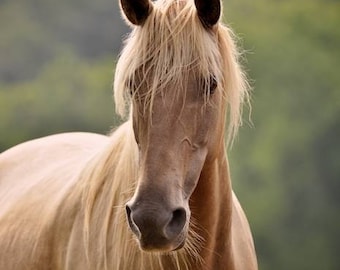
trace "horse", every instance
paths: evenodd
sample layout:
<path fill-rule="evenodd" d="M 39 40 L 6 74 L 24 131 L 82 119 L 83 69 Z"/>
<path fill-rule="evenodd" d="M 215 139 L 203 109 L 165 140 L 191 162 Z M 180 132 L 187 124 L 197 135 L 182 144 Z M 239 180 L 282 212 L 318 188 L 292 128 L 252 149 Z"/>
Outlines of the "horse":
<path fill-rule="evenodd" d="M 257 263 L 253 240 L 247 219 L 232 189 L 226 150 L 233 140 L 241 123 L 242 104 L 249 100 L 247 79 L 239 63 L 239 54 L 232 30 L 220 21 L 222 10 L 220 0 L 120 0 L 121 13 L 132 30 L 126 41 L 116 66 L 114 84 L 114 97 L 117 111 L 127 120 L 108 136 L 91 133 L 66 133 L 49 136 L 22 143 L 2 153 L 0 159 L 0 269 L 13 270 L 130 270 L 134 269 L 149 270 L 257 270 Z"/>

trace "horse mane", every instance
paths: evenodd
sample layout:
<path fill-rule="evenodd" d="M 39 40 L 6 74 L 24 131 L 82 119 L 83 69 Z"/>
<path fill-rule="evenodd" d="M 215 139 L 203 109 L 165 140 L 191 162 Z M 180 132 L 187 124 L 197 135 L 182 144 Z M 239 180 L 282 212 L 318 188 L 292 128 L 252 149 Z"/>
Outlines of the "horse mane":
<path fill-rule="evenodd" d="M 231 29 L 227 26 L 219 23 L 208 31 L 199 20 L 195 6 L 192 0 L 185 1 L 181 0 L 161 0 L 154 2 L 155 7 L 145 22 L 141 27 L 134 27 L 127 40 L 116 67 L 114 87 L 114 95 L 117 113 L 124 117 L 131 101 L 130 88 L 132 82 L 138 82 L 135 77 L 137 71 L 141 73 L 141 78 L 154 78 L 147 86 L 148 91 L 143 99 L 149 109 L 151 114 L 153 99 L 157 91 L 162 91 L 171 81 L 172 89 L 178 90 L 183 88 L 179 87 L 187 80 L 188 71 L 194 71 L 205 80 L 205 85 L 209 85 L 209 81 L 212 75 L 217 82 L 218 88 L 222 92 L 227 104 L 226 112 L 229 116 L 227 130 L 228 142 L 232 142 L 236 135 L 239 127 L 242 123 L 242 104 L 249 99 L 248 93 L 249 85 L 239 63 L 240 54 L 236 46 L 235 37 Z M 135 93 L 145 81 L 139 80 L 139 84 L 133 86 Z"/>

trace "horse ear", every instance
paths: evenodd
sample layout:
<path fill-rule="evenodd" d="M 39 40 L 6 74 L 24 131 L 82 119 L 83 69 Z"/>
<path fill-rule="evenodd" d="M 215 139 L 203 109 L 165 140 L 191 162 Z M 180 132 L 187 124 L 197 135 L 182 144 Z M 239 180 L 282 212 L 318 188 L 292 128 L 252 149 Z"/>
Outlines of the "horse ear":
<path fill-rule="evenodd" d="M 148 0 L 120 0 L 121 9 L 125 15 L 129 22 L 130 21 L 132 24 L 137 25 L 142 25 L 145 21 L 152 10 L 152 3 Z"/>
<path fill-rule="evenodd" d="M 211 27 L 215 25 L 218 21 L 221 15 L 221 4 L 220 0 L 195 0 L 195 4 L 197 11 L 198 16 L 203 24 L 203 25 L 207 27 Z"/>

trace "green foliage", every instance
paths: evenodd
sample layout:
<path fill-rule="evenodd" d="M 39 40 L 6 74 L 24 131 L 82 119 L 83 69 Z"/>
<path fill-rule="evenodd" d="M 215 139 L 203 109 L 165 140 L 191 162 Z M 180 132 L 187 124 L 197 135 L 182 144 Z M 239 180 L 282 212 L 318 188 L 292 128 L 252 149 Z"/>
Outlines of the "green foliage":
<path fill-rule="evenodd" d="M 340 147 L 338 140 L 340 133 L 340 80 L 338 67 L 340 36 L 338 29 L 340 21 L 340 3 L 335 1 L 249 1 L 244 0 L 228 3 L 227 17 L 244 38 L 244 46 L 248 51 L 247 58 L 250 78 L 254 79 L 253 104 L 252 118 L 255 128 L 251 129 L 246 127 L 241 131 L 240 137 L 231 154 L 231 162 L 235 188 L 247 212 L 254 231 L 261 269 L 339 269 L 340 261 L 336 253 L 340 248 L 339 242 L 340 236 L 339 198 L 335 191 L 340 189 L 339 177 L 340 173 Z"/>
<path fill-rule="evenodd" d="M 90 63 L 81 60 L 68 52 L 60 55 L 46 66 L 42 70 L 37 79 L 28 82 L 12 84 L 0 86 L 0 106 L 1 110 L 0 119 L 0 128 L 1 132 L 0 141 L 0 151 L 10 146 L 29 139 L 59 132 L 74 131 L 90 131 L 94 132 L 107 133 L 113 125 L 118 123 L 118 120 L 114 118 L 114 111 L 112 95 L 112 76 L 113 63 L 107 60 Z"/>
<path fill-rule="evenodd" d="M 122 35 L 128 30 L 120 17 L 118 7 L 118 1 L 104 0 L 99 0 L 95 1 L 89 0 L 13 0 L 11 1 L 0 1 L 0 31 L 1 35 L 0 44 L 0 80 L 8 82 L 31 79 L 38 75 L 43 66 L 57 57 L 62 51 L 67 50 L 75 52 L 82 58 L 91 59 L 102 58 L 112 52 L 118 53 L 121 43 Z"/>

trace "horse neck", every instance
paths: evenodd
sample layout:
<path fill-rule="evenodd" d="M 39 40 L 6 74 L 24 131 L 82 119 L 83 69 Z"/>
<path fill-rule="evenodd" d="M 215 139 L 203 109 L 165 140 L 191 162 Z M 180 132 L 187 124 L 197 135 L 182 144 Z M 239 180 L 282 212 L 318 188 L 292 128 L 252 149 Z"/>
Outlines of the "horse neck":
<path fill-rule="evenodd" d="M 197 232 L 203 237 L 203 243 L 200 253 L 204 262 L 208 269 L 223 269 L 221 267 L 227 267 L 225 269 L 232 269 L 231 240 L 231 225 L 232 203 L 232 194 L 231 183 L 229 173 L 229 168 L 224 145 L 221 145 L 221 150 L 216 159 L 206 162 L 201 173 L 200 179 L 194 192 L 191 197 L 190 206 L 192 210 L 192 216 L 197 228 Z M 224 261 L 219 261 L 223 259 Z"/>

